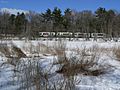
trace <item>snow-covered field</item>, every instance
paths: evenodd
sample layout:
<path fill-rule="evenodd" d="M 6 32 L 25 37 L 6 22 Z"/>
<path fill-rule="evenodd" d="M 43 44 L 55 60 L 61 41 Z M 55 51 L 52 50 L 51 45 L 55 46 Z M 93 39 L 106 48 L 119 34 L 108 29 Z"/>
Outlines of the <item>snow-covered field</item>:
<path fill-rule="evenodd" d="M 112 53 L 111 49 L 119 46 L 120 44 L 120 42 L 114 42 L 92 41 L 60 41 L 62 42 L 56 41 L 26 41 L 28 42 L 23 41 L 19 41 L 15 40 L 17 41 L 4 41 L 1 43 L 7 43 L 7 45 L 10 49 L 13 44 L 20 48 L 26 55 L 29 58 L 23 58 L 22 60 L 20 59 L 22 62 L 21 66 L 17 66 L 17 67 L 8 63 L 8 58 L 3 54 L 5 53 L 0 53 L 0 90 L 23 90 L 25 89 L 20 87 L 27 85 L 30 85 L 28 84 L 22 84 L 22 80 L 27 80 L 24 78 L 24 74 L 20 72 L 19 73 L 15 73 L 16 68 L 24 66 L 28 69 L 27 64 L 31 65 L 29 62 L 30 59 L 35 59 L 31 62 L 33 63 L 37 61 L 39 61 L 41 65 L 42 71 L 42 72 L 47 73 L 48 71 L 52 73 L 48 76 L 52 78 L 50 79 L 52 82 L 58 80 L 61 75 L 58 74 L 54 71 L 58 69 L 57 65 L 53 66 L 54 59 L 55 61 L 56 59 L 56 55 L 54 49 L 53 51 L 53 47 L 58 44 L 58 45 L 62 43 L 63 44 L 64 44 L 66 48 L 66 52 L 70 53 L 75 51 L 78 49 L 88 48 L 87 49 L 97 46 L 103 49 L 102 53 L 101 51 L 100 54 L 100 60 L 104 60 L 103 61 L 102 63 L 111 65 L 114 68 L 110 68 L 110 70 L 106 73 L 102 75 L 98 76 L 85 76 L 80 74 L 76 76 L 75 76 L 80 82 L 75 84 L 76 88 L 76 90 L 120 90 L 120 61 L 114 59 L 116 59 L 116 58 L 114 54 Z M 35 90 L 34 85 L 31 85 L 31 89 L 27 89 L 30 90 Z M 22 72 L 30 74 L 29 72 L 31 72 L 28 70 L 26 71 L 22 71 Z M 32 78 L 30 76 L 29 79 L 31 78 L 31 82 L 32 82 Z M 19 65 L 19 64 L 20 63 L 16 64 Z M 33 68 L 29 69 L 32 70 L 32 69 Z M 16 59 L 15 57 L 14 59 Z M 19 81 L 18 79 L 19 77 Z M 37 58 L 34 58 L 35 57 Z"/>

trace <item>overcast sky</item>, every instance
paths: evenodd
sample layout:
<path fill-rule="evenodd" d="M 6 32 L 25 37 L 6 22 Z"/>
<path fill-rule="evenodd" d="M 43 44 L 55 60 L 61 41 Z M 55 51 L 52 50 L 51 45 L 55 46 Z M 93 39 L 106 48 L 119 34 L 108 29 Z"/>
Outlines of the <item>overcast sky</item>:
<path fill-rule="evenodd" d="M 62 9 L 62 11 L 67 8 L 69 8 L 74 9 L 78 11 L 85 10 L 90 10 L 94 11 L 99 7 L 103 7 L 107 9 L 114 9 L 118 11 L 120 11 L 120 0 L 0 0 L 0 8 L 12 8 L 26 10 L 30 10 L 39 12 L 43 12 L 44 11 L 48 8 L 52 9 L 57 6 L 58 8 Z"/>

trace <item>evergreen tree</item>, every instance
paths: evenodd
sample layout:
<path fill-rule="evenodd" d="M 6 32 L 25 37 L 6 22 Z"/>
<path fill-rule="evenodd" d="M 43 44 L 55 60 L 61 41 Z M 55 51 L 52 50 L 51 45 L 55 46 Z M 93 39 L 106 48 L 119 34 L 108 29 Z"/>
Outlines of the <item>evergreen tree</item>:
<path fill-rule="evenodd" d="M 70 16 L 72 16 L 72 12 L 71 9 L 67 8 L 64 12 L 64 17 L 63 24 L 65 29 L 68 30 L 71 28 L 72 21 L 72 17 Z"/>
<path fill-rule="evenodd" d="M 52 11 L 48 8 L 45 13 L 42 13 L 42 17 L 43 17 L 45 22 L 48 22 L 52 20 Z"/>
<path fill-rule="evenodd" d="M 55 7 L 52 13 L 53 17 L 53 27 L 57 29 L 58 32 L 58 29 L 61 29 L 63 22 L 63 17 L 60 9 L 56 7 Z"/>
<path fill-rule="evenodd" d="M 106 29 L 107 29 L 107 26 L 106 25 L 107 25 L 106 17 L 107 17 L 107 12 L 105 8 L 102 8 L 102 7 L 99 8 L 95 11 L 96 17 L 97 19 L 96 20 L 97 20 L 97 22 L 99 24 L 98 26 L 97 29 L 99 29 L 99 32 L 102 32 L 103 33 L 104 32 L 104 33 L 107 33 Z M 98 28 L 99 27 L 99 28 Z"/>
<path fill-rule="evenodd" d="M 16 34 L 20 34 L 24 32 L 25 30 L 26 21 L 27 21 L 25 17 L 25 14 L 23 13 L 19 14 L 21 13 L 18 13 L 15 20 L 16 32 Z"/>
<path fill-rule="evenodd" d="M 16 16 L 14 14 L 10 14 L 12 15 L 9 17 L 9 26 L 10 32 L 9 33 L 15 34 L 15 20 Z"/>
<path fill-rule="evenodd" d="M 53 27 L 53 20 L 52 15 L 52 11 L 48 8 L 45 13 L 42 13 L 43 21 L 43 27 L 45 31 L 52 31 Z"/>

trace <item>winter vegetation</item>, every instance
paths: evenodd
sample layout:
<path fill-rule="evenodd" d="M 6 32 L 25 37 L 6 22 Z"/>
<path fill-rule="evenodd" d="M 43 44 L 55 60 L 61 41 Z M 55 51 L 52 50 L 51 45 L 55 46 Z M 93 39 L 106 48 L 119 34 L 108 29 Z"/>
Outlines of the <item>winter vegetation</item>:
<path fill-rule="evenodd" d="M 16 14 L 11 14 L 4 10 L 0 12 L 0 41 L 1 39 L 0 46 L 0 90 L 120 90 L 120 41 L 119 35 L 120 31 L 120 13 L 111 9 L 107 10 L 101 7 L 97 9 L 94 13 L 91 10 L 77 11 L 67 8 L 63 14 L 59 8 L 56 7 L 52 10 L 48 9 L 42 13 L 37 13 L 33 11 L 30 11 L 26 13 L 22 13 L 21 14 L 22 10 Z"/>
<path fill-rule="evenodd" d="M 88 41 L 67 41 L 63 40 L 57 41 L 41 41 L 43 40 L 35 41 L 22 41 L 19 40 L 15 41 L 5 41 L 0 44 L 0 72 L 1 70 L 0 77 L 0 89 L 3 90 L 95 90 L 119 90 L 120 88 L 119 77 L 120 73 L 119 47 L 120 43 L 118 42 Z"/>

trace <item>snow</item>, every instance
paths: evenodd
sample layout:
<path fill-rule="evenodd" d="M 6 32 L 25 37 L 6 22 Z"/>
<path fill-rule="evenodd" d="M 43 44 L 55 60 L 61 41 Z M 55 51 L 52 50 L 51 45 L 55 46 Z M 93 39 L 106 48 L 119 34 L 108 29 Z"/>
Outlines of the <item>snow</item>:
<path fill-rule="evenodd" d="M 101 53 L 100 59 L 105 61 L 102 63 L 108 64 L 113 66 L 114 68 L 107 73 L 106 74 L 95 77 L 96 76 L 88 76 L 78 75 L 77 77 L 81 80 L 80 83 L 76 84 L 76 86 L 77 90 L 120 90 L 120 62 L 116 60 L 115 61 L 113 57 L 112 59 L 113 55 L 110 51 L 108 54 L 104 53 Z M 29 41 L 27 42 L 23 41 L 15 40 L 13 41 L 5 41 L 1 43 L 7 43 L 10 47 L 12 43 L 13 44 L 20 48 L 27 56 L 35 57 L 33 56 L 37 55 L 41 57 L 39 58 L 42 65 L 42 68 L 44 68 L 43 72 L 50 71 L 52 73 L 52 77 L 55 75 L 55 76 L 57 75 L 53 72 L 58 68 L 56 65 L 52 67 L 52 63 L 56 61 L 54 61 L 56 57 L 52 53 L 43 51 L 38 53 L 31 53 L 29 49 L 31 46 L 35 47 L 40 44 L 44 45 L 47 47 L 42 46 L 42 48 L 50 47 L 51 48 L 59 41 Z M 14 83 L 19 83 L 15 81 L 13 84 L 13 79 L 15 79 L 13 70 L 14 68 L 15 67 L 11 65 L 7 63 L 6 64 L 7 58 L 3 55 L 1 56 L 0 57 L 0 90 L 17 90 L 20 86 L 21 85 L 17 84 Z M 107 48 L 111 48 L 116 47 L 120 45 L 120 42 L 113 42 L 93 41 L 65 41 L 67 49 L 69 54 L 71 50 L 72 51 L 77 48 L 81 48 L 79 49 L 86 47 L 86 48 L 90 48 L 95 45 L 100 47 Z M 56 78 L 52 78 L 53 79 L 51 80 L 56 80 Z M 36 48 L 31 48 L 34 49 Z M 27 60 L 26 63 L 27 65 Z M 109 57 L 110 55 L 111 57 Z"/>

